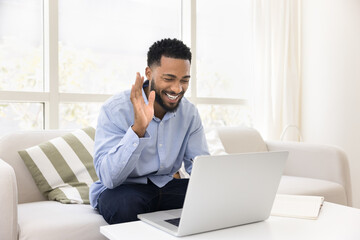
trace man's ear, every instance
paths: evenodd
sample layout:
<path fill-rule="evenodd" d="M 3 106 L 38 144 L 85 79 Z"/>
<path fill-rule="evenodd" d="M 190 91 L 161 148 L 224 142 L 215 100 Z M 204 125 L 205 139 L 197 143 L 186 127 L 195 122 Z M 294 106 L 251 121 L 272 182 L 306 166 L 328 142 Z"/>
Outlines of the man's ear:
<path fill-rule="evenodd" d="M 152 77 L 152 72 L 151 68 L 147 66 L 145 70 L 145 75 L 147 79 L 151 81 Z"/>

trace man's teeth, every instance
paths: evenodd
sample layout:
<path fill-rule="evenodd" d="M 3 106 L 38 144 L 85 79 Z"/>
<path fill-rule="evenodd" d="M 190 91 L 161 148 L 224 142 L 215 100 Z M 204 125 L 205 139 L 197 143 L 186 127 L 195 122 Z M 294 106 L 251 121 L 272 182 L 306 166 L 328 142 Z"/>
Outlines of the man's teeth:
<path fill-rule="evenodd" d="M 167 93 L 165 94 L 170 98 L 168 99 L 174 100 L 178 98 L 180 96 L 178 95 L 174 96 Z"/>

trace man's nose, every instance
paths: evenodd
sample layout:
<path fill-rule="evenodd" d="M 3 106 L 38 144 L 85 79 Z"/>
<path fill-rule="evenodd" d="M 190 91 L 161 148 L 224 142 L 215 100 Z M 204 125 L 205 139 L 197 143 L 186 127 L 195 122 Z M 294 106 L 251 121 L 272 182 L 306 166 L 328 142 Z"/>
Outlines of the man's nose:
<path fill-rule="evenodd" d="M 178 94 L 183 91 L 183 88 L 181 83 L 180 82 L 178 83 L 174 83 L 171 87 L 171 91 L 172 91 L 177 94 Z"/>

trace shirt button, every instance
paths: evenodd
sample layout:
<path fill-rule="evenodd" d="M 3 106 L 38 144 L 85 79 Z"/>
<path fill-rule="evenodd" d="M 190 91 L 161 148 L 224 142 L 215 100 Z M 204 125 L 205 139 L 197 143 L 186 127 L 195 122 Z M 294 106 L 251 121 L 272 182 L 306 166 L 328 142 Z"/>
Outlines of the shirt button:
<path fill-rule="evenodd" d="M 137 145 L 137 143 L 133 143 L 133 146 L 136 147 Z"/>
<path fill-rule="evenodd" d="M 159 147 L 162 147 L 164 145 L 160 144 L 159 143 Z"/>

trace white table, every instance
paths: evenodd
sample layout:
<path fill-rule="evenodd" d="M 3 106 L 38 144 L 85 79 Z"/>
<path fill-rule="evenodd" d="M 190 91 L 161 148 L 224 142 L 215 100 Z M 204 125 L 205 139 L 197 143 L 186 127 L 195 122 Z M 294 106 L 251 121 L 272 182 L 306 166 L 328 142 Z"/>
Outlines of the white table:
<path fill-rule="evenodd" d="M 173 239 L 194 240 L 227 240 L 240 239 L 283 240 L 295 239 L 304 240 L 314 239 L 319 240 L 328 239 L 345 240 L 360 240 L 360 209 L 352 208 L 336 204 L 325 202 L 323 206 L 318 219 L 313 220 L 279 217 L 271 216 L 268 220 L 261 222 L 225 229 L 209 232 L 178 238 L 168 234 L 149 225 L 140 221 L 104 226 L 100 227 L 100 232 L 111 240 L 169 240 Z"/>

